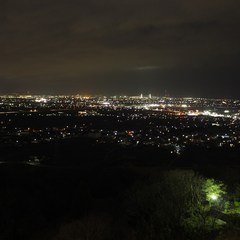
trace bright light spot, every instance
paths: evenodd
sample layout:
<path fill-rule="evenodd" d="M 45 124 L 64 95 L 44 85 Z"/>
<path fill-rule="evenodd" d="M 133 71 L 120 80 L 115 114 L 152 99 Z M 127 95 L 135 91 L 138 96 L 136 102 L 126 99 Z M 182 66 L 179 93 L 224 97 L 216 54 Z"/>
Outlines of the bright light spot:
<path fill-rule="evenodd" d="M 218 196 L 214 194 L 213 194 L 209 197 L 214 201 L 216 201 L 218 198 Z"/>
<path fill-rule="evenodd" d="M 36 102 L 41 103 L 47 103 L 47 99 L 45 98 L 38 98 L 34 101 Z"/>
<path fill-rule="evenodd" d="M 110 103 L 105 101 L 101 103 L 106 106 L 110 105 Z"/>

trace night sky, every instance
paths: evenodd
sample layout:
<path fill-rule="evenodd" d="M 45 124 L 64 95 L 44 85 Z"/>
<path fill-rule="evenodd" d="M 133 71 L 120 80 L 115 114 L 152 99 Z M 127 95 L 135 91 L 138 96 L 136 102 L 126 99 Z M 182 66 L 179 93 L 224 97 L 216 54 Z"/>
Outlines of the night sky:
<path fill-rule="evenodd" d="M 0 0 L 0 93 L 13 93 L 54 94 L 149 94 L 164 95 L 166 89 L 171 96 L 240 97 L 240 75 L 239 71 L 240 55 L 240 0 L 119 0 Z"/>

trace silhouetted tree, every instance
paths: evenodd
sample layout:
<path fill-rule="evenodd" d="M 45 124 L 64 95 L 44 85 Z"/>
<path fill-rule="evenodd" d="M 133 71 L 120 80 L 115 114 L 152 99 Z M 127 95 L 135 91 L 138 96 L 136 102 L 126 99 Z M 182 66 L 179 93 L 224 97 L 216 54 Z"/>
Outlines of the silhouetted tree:
<path fill-rule="evenodd" d="M 153 180 L 148 183 L 141 186 L 135 186 L 129 195 L 126 207 L 129 222 L 136 233 L 137 239 L 185 239 L 187 235 L 190 238 L 195 239 L 199 236 L 217 229 L 221 227 L 225 222 L 218 218 L 220 217 L 212 209 L 223 211 L 223 206 L 225 203 L 222 198 L 225 193 L 225 187 L 224 185 L 213 180 L 206 179 L 196 174 L 192 171 L 184 170 L 175 170 L 164 173 L 157 179 Z M 221 200 L 224 204 L 220 202 Z"/>

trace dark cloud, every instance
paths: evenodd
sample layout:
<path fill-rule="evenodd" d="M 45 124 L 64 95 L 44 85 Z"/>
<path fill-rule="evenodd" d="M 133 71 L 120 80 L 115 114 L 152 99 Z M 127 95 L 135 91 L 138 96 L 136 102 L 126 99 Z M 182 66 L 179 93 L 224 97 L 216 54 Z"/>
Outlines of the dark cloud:
<path fill-rule="evenodd" d="M 53 93 L 62 92 L 71 93 L 76 91 L 98 93 L 117 93 L 118 90 L 125 94 L 137 91 L 155 91 L 161 93 L 163 88 L 174 94 L 215 95 L 238 96 L 235 90 L 239 77 L 238 66 L 240 51 L 240 33 L 239 29 L 240 19 L 239 11 L 240 3 L 236 0 L 215 0 L 211 1 L 203 0 L 171 0 L 167 1 L 155 0 L 124 0 L 120 1 L 110 0 L 57 0 L 13 0 L 0 2 L 0 74 L 1 92 L 12 91 L 32 91 L 36 93 Z M 211 92 L 205 83 L 218 87 Z"/>

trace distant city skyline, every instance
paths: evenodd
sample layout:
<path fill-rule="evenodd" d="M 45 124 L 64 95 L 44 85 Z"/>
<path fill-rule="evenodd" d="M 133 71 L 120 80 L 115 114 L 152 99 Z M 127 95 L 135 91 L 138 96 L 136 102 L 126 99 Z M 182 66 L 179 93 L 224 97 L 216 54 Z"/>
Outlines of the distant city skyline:
<path fill-rule="evenodd" d="M 54 91 L 52 92 L 48 91 L 44 93 L 45 92 L 31 91 L 12 91 L 6 92 L 0 92 L 0 97 L 3 96 L 32 96 L 62 96 L 76 96 L 78 95 L 83 97 L 84 96 L 96 97 L 99 96 L 103 97 L 104 96 L 111 97 L 115 96 L 120 97 L 126 96 L 127 97 L 139 96 L 139 98 L 151 98 L 148 96 L 161 98 L 163 97 L 172 98 L 192 98 L 221 99 L 236 99 L 236 100 L 240 99 L 240 96 L 236 95 L 230 95 L 232 96 L 213 94 L 215 95 L 206 95 L 202 94 L 196 95 L 173 94 L 165 93 L 157 93 L 151 92 L 141 93 L 132 91 L 127 94 L 123 93 L 115 93 L 117 92 L 111 93 L 107 92 L 103 93 L 91 93 L 90 91 L 76 92 L 70 92 L 66 93 L 65 91 Z"/>

